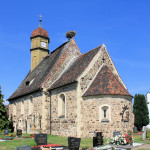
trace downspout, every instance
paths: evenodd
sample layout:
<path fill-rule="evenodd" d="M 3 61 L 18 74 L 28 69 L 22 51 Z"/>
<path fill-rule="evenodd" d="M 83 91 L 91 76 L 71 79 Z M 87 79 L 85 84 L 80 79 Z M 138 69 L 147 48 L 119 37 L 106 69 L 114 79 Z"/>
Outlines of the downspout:
<path fill-rule="evenodd" d="M 49 90 L 50 100 L 50 136 L 51 134 L 51 92 Z"/>

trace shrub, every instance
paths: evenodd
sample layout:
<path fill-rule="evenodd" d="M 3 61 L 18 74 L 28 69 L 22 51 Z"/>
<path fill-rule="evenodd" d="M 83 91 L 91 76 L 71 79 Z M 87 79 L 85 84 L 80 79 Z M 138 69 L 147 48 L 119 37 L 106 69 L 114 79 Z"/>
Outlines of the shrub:
<path fill-rule="evenodd" d="M 146 131 L 146 137 L 149 141 L 150 140 L 150 129 Z"/>
<path fill-rule="evenodd" d="M 148 108 L 146 103 L 145 96 L 142 94 L 136 94 L 134 98 L 133 112 L 135 116 L 135 126 L 136 126 L 138 131 L 141 131 L 143 126 L 146 126 L 149 122 L 149 117 Z"/>

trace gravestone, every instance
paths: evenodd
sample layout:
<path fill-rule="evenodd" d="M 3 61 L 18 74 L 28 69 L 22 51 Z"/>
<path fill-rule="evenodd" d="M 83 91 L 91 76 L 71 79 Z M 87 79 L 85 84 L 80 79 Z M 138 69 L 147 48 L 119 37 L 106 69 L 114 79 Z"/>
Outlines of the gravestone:
<path fill-rule="evenodd" d="M 30 133 L 30 123 L 28 121 L 27 128 L 27 132 Z"/>
<path fill-rule="evenodd" d="M 26 122 L 27 121 L 23 120 L 23 133 L 26 133 Z"/>
<path fill-rule="evenodd" d="M 118 136 L 116 135 L 120 135 L 120 131 L 116 131 L 114 132 L 113 133 L 113 137 Z"/>
<path fill-rule="evenodd" d="M 41 132 L 40 129 L 41 131 L 40 126 L 41 126 L 40 123 L 40 116 L 38 112 L 37 114 L 37 118 L 36 121 L 37 121 L 36 125 L 37 123 L 36 130 L 39 134 Z"/>
<path fill-rule="evenodd" d="M 17 132 L 17 123 L 14 123 L 14 132 Z"/>
<path fill-rule="evenodd" d="M 146 138 L 146 126 L 143 126 L 142 129 L 142 140 L 145 140 Z"/>
<path fill-rule="evenodd" d="M 19 129 L 17 131 L 17 136 L 20 137 L 22 136 L 22 131 L 23 130 Z"/>
<path fill-rule="evenodd" d="M 32 150 L 30 146 L 28 145 L 23 145 L 25 146 L 17 147 L 16 146 L 15 150 Z"/>
<path fill-rule="evenodd" d="M 8 129 L 4 129 L 4 136 L 9 134 L 9 130 Z"/>
<path fill-rule="evenodd" d="M 35 135 L 34 139 L 38 146 L 39 145 L 47 145 L 47 134 L 35 134 Z"/>
<path fill-rule="evenodd" d="M 69 137 L 68 138 L 68 144 L 69 150 L 79 150 L 80 146 L 80 144 L 81 138 Z"/>
<path fill-rule="evenodd" d="M 136 126 L 135 128 L 134 126 L 133 131 L 136 132 L 138 131 Z"/>
<path fill-rule="evenodd" d="M 102 132 L 97 132 L 95 136 L 94 138 L 93 136 L 93 147 L 96 147 L 104 145 L 103 144 L 103 139 Z"/>

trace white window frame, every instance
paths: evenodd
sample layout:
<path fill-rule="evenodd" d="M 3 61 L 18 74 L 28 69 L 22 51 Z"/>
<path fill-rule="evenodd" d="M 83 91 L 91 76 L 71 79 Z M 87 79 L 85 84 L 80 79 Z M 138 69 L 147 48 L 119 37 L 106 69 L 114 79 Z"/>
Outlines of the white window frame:
<path fill-rule="evenodd" d="M 110 105 L 106 104 L 104 104 L 100 106 L 99 109 L 99 121 L 102 122 L 106 122 L 104 123 L 111 122 L 111 109 Z M 105 115 L 105 111 L 106 113 L 106 118 Z M 103 121 L 103 120 L 107 120 L 108 121 Z"/>

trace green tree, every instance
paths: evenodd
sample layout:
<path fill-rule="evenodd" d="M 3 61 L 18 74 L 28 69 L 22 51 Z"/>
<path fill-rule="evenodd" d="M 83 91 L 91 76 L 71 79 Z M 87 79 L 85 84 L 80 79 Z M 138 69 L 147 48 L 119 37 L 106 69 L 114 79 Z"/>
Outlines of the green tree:
<path fill-rule="evenodd" d="M 133 112 L 135 116 L 135 123 L 134 123 L 138 130 L 141 131 L 142 127 L 147 125 L 149 122 L 149 117 L 148 108 L 146 103 L 145 96 L 142 94 L 136 94 L 134 98 Z"/>
<path fill-rule="evenodd" d="M 5 101 L 3 100 L 4 96 L 2 95 L 1 86 L 0 87 L 0 130 L 2 130 L 9 127 L 9 122 L 7 114 L 7 109 L 4 105 L 3 102 Z"/>

